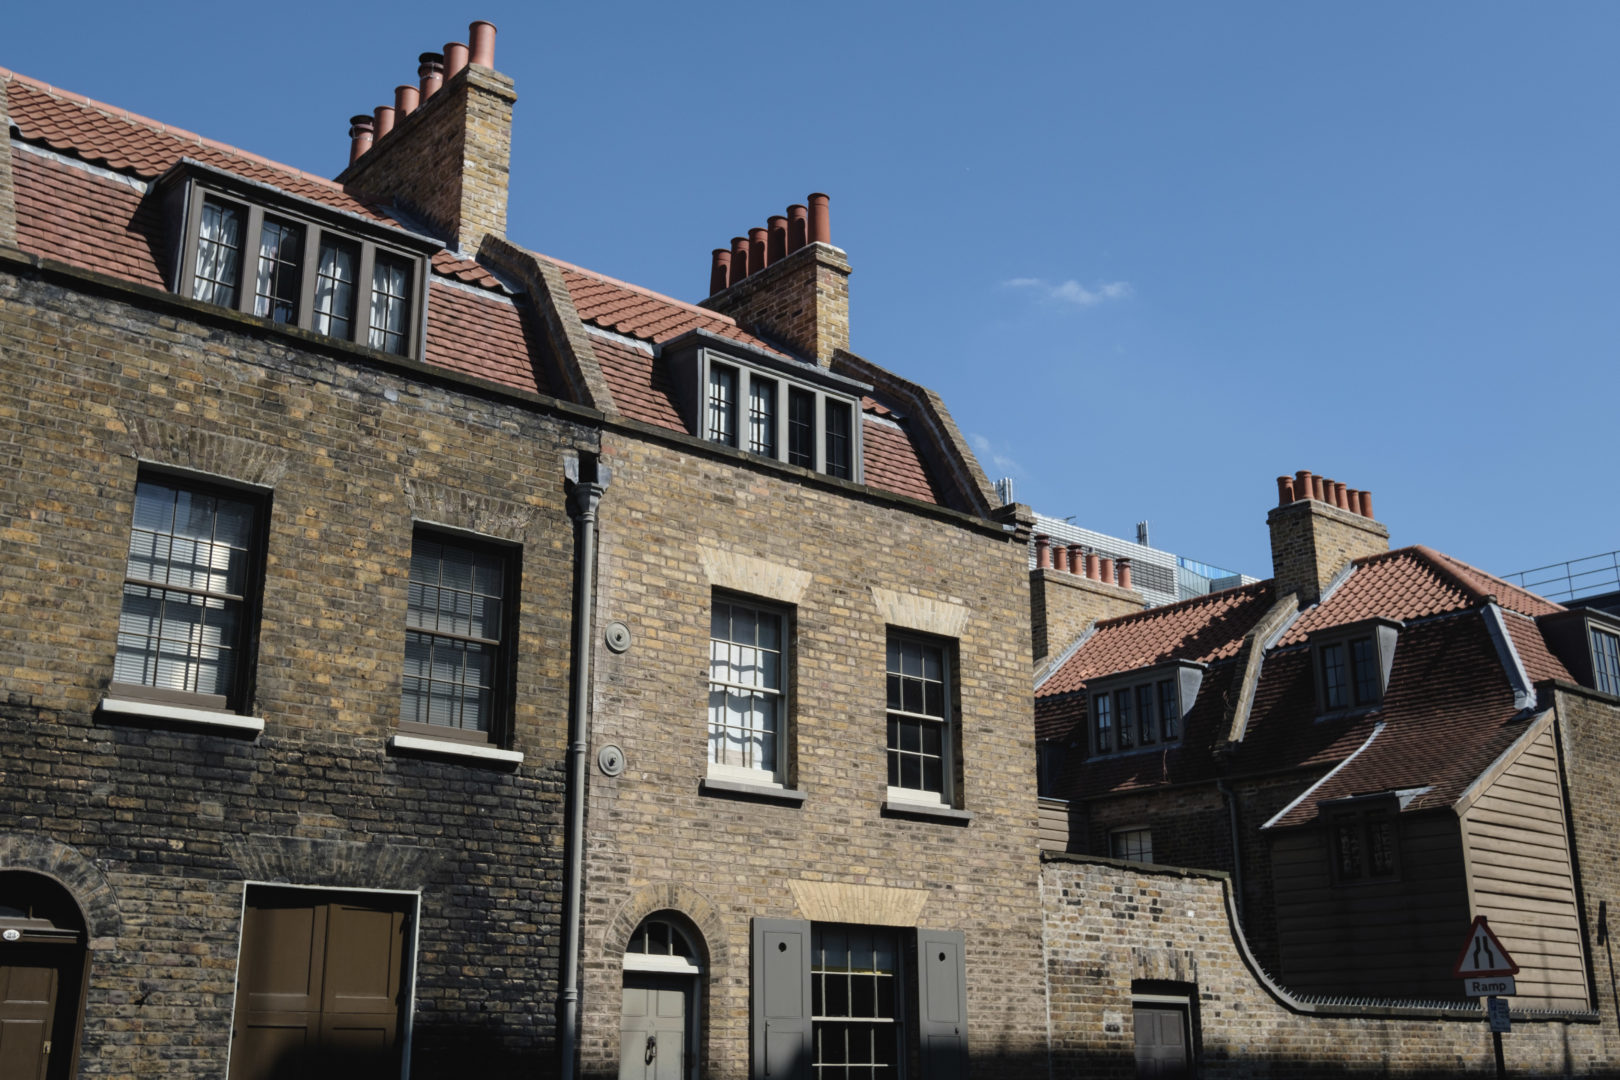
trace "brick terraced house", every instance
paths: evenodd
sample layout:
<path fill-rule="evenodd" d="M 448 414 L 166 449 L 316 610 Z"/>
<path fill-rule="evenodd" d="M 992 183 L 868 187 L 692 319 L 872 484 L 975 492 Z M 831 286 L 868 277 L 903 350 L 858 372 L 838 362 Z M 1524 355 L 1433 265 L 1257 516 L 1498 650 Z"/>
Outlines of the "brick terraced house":
<path fill-rule="evenodd" d="M 1028 511 L 996 505 L 991 489 L 937 396 L 849 351 L 847 255 L 831 244 L 827 197 L 814 195 L 713 256 L 710 297 L 690 305 L 524 249 L 505 237 L 513 82 L 494 69 L 494 27 L 474 22 L 469 41 L 420 58 L 419 82 L 351 125 L 351 163 L 334 181 L 0 70 L 0 390 L 0 989 L 0 1075 L 271 1078 L 336 1061 L 352 1075 L 528 1075 L 749 1076 L 1022 1074 L 1045 1055 L 1025 563 Z"/>
<path fill-rule="evenodd" d="M 1371 517 L 1370 496 L 1302 472 L 1279 480 L 1280 504 L 1269 513 L 1275 577 L 1174 605 L 1092 618 L 1038 675 L 1036 713 L 1042 756 L 1043 846 L 1120 864 L 1196 867 L 1229 873 L 1234 910 L 1251 957 L 1297 1005 L 1334 999 L 1374 1005 L 1424 1000 L 1443 1010 L 1465 1004 L 1452 964 L 1472 918 L 1483 916 L 1520 966 L 1514 1009 L 1547 1020 L 1591 1024 L 1614 1006 L 1594 951 L 1616 883 L 1610 767 L 1620 725 L 1620 621 L 1596 611 L 1568 610 L 1423 546 L 1389 550 L 1387 529 Z"/>

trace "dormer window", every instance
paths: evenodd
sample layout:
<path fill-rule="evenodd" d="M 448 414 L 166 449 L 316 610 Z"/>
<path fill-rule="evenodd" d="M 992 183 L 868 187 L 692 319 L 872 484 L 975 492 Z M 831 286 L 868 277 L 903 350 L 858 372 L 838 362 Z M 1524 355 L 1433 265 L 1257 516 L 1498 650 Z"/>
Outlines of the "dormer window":
<path fill-rule="evenodd" d="M 694 331 L 666 345 L 664 351 L 678 387 L 687 419 L 705 440 L 842 479 L 859 480 L 861 471 L 859 400 L 868 387 L 809 364 L 800 363 L 702 331 Z"/>
<path fill-rule="evenodd" d="M 173 283 L 176 291 L 200 301 L 380 351 L 411 357 L 420 356 L 425 310 L 428 255 L 440 245 L 394 227 L 360 218 L 188 161 L 176 169 L 176 179 L 165 181 L 174 237 Z"/>
<path fill-rule="evenodd" d="M 1191 707 L 1201 684 L 1204 665 L 1177 661 L 1151 668 L 1095 680 L 1089 685 L 1091 717 L 1091 744 L 1093 756 L 1150 749 L 1177 744 L 1181 739 L 1184 717 Z"/>
<path fill-rule="evenodd" d="M 1319 713 L 1331 713 L 1373 708 L 1381 702 L 1391 669 L 1397 632 L 1400 624 L 1389 620 L 1375 619 L 1319 632 L 1311 637 Z"/>
<path fill-rule="evenodd" d="M 1594 688 L 1608 694 L 1620 696 L 1620 634 L 1601 629 L 1594 625 L 1589 628 L 1594 674 Z"/>
<path fill-rule="evenodd" d="M 1547 644 L 1577 683 L 1609 695 L 1620 696 L 1620 618 L 1600 609 L 1576 607 L 1538 617 L 1535 621 Z"/>

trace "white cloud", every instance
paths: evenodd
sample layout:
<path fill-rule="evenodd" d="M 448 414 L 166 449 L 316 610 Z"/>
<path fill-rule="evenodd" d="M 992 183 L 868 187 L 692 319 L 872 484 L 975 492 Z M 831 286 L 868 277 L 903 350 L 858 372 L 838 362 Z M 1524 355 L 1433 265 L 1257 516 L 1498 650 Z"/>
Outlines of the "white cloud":
<path fill-rule="evenodd" d="M 1003 474 L 1020 475 L 1024 473 L 1023 467 L 1014 459 L 1007 455 L 1002 448 L 998 448 L 985 436 L 971 432 L 968 437 L 973 449 L 981 464 L 988 463 L 994 466 L 996 472 Z"/>
<path fill-rule="evenodd" d="M 1091 289 L 1071 278 L 1055 285 L 1039 278 L 1019 277 L 1004 281 L 1003 286 L 1008 288 L 1031 289 L 1047 300 L 1079 307 L 1091 307 L 1107 302 L 1127 299 L 1133 295 L 1132 287 L 1126 282 L 1101 283 Z"/>

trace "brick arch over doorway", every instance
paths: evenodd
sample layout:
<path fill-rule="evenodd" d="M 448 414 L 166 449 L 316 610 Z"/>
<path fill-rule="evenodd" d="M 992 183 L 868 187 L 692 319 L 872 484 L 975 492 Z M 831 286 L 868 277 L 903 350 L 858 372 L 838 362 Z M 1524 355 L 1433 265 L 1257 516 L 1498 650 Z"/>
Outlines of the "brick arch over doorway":
<path fill-rule="evenodd" d="M 622 956 L 634 931 L 648 915 L 661 911 L 672 911 L 689 919 L 702 937 L 701 946 L 707 953 L 708 968 L 712 971 L 726 970 L 728 947 L 719 915 L 711 902 L 701 893 L 687 886 L 672 884 L 643 886 L 626 899 L 613 918 L 608 921 L 604 933 L 603 956 Z"/>
<path fill-rule="evenodd" d="M 78 905 L 87 930 L 88 946 L 92 950 L 110 948 L 122 930 L 122 919 L 115 892 L 101 871 L 76 849 L 48 838 L 14 833 L 0 833 L 0 870 L 21 870 L 42 874 L 60 883 Z"/>

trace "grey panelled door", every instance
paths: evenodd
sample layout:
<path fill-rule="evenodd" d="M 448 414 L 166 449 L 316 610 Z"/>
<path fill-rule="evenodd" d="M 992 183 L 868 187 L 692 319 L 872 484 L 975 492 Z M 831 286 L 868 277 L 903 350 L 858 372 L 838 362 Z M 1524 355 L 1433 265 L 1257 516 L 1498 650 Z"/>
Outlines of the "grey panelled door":
<path fill-rule="evenodd" d="M 686 1040 L 691 1004 L 693 978 L 626 971 L 624 975 L 623 1004 L 621 1027 L 620 1080 L 679 1080 L 685 1074 Z"/>
<path fill-rule="evenodd" d="M 1191 1076 L 1191 1060 L 1187 1029 L 1187 1013 L 1185 1008 L 1171 1004 L 1161 1005 L 1137 1004 L 1134 1009 L 1136 1074 L 1140 1078 L 1183 1078 Z"/>
<path fill-rule="evenodd" d="M 385 1069 L 398 1060 L 400 1013 L 403 997 L 407 898 L 379 895 L 374 897 L 301 890 L 253 890 L 244 913 L 230 1069 L 231 1080 L 257 1080 L 293 1065 L 318 1061 L 332 1050 L 354 1055 L 357 1063 Z"/>
<path fill-rule="evenodd" d="M 925 1076 L 932 1080 L 958 1080 L 966 1075 L 967 1036 L 964 937 L 963 932 L 920 929 L 917 933 L 917 978 L 919 993 L 919 1052 Z"/>
<path fill-rule="evenodd" d="M 51 1030 L 59 984 L 58 971 L 54 965 L 0 964 L 0 1078 L 7 1080 L 39 1080 L 45 1076 L 51 1052 Z"/>

